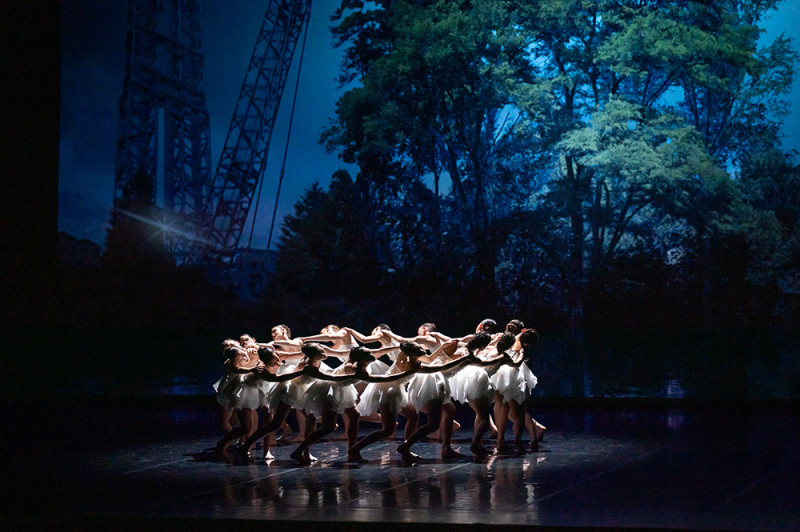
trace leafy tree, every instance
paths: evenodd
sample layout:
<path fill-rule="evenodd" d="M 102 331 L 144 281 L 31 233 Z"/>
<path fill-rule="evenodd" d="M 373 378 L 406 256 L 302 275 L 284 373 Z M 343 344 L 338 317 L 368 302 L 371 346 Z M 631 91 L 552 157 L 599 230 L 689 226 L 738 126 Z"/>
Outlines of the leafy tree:
<path fill-rule="evenodd" d="M 573 329 L 579 332 L 584 317 L 599 319 L 598 294 L 607 294 L 620 286 L 671 282 L 697 297 L 704 315 L 712 313 L 712 290 L 721 289 L 713 264 L 743 246 L 751 263 L 730 274 L 763 283 L 778 255 L 780 229 L 769 212 L 774 208 L 752 201 L 743 175 L 753 176 L 754 160 L 775 150 L 796 54 L 783 36 L 759 50 L 759 23 L 777 2 L 723 0 L 718 2 L 556 0 L 475 2 L 386 0 L 371 3 L 343 0 L 334 34 L 345 50 L 342 81 L 355 85 L 339 101 L 336 121 L 324 135 L 329 147 L 360 166 L 357 186 L 369 192 L 369 212 L 386 217 L 419 183 L 430 183 L 432 202 L 419 201 L 419 215 L 433 227 L 435 257 L 446 257 L 445 248 L 461 259 L 462 271 L 448 267 L 447 289 L 482 286 L 471 294 L 473 303 L 533 309 L 543 301 L 571 316 Z M 397 225 L 385 228 L 383 242 L 401 242 L 381 255 L 381 263 L 405 265 L 420 250 Z M 649 272 L 650 278 L 637 275 L 635 267 Z"/>
<path fill-rule="evenodd" d="M 338 120 L 325 134 L 330 147 L 339 149 L 345 160 L 358 162 L 362 172 L 359 177 L 390 189 L 392 177 L 414 181 L 427 177 L 432 181 L 434 210 L 426 214 L 442 238 L 434 244 L 439 254 L 447 234 L 450 238 L 447 245 L 456 245 L 457 252 L 477 267 L 464 280 L 475 281 L 474 286 L 493 285 L 492 261 L 484 260 L 496 252 L 489 235 L 493 203 L 487 199 L 498 180 L 497 156 L 519 115 L 509 110 L 515 88 L 532 73 L 524 50 L 525 41 L 512 30 L 513 13 L 508 2 L 495 0 L 481 2 L 451 1 L 417 2 L 384 0 L 369 5 L 345 0 L 339 12 L 340 24 L 333 30 L 341 45 L 346 45 L 344 81 L 358 80 L 362 86 L 349 90 L 340 100 L 337 110 Z M 441 182 L 445 179 L 452 185 L 452 195 L 442 202 Z M 446 224 L 440 221 L 446 210 Z"/>

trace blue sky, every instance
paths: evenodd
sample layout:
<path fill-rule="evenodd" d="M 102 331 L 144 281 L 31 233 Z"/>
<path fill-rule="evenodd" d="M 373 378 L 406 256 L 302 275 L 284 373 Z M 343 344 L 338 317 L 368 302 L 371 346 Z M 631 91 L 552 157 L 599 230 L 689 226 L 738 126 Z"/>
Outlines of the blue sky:
<path fill-rule="evenodd" d="M 124 65 L 125 1 L 64 0 L 63 7 L 61 87 L 62 91 L 59 192 L 59 230 L 103 244 L 114 191 L 118 102 L 121 91 Z M 333 116 L 336 101 L 341 93 L 336 82 L 342 52 L 333 48 L 329 29 L 331 16 L 340 0 L 315 0 L 312 4 L 310 30 L 298 90 L 298 99 L 289 147 L 285 177 L 278 208 L 278 222 L 272 242 L 276 242 L 279 223 L 283 216 L 292 212 L 294 204 L 306 188 L 316 181 L 325 186 L 335 170 L 348 167 L 318 144 L 321 132 Z M 262 0 L 206 0 L 202 2 L 205 60 L 204 81 L 211 126 L 212 165 L 215 170 L 255 40 L 262 22 L 266 3 Z M 291 94 L 296 73 L 293 69 L 282 104 L 278 123 L 273 134 L 263 190 L 252 242 L 254 247 L 265 247 L 287 134 Z M 793 37 L 798 48 L 800 0 L 782 2 L 777 13 L 764 23 L 766 43 L 783 32 Z M 791 96 L 792 112 L 785 122 L 786 147 L 800 151 L 800 83 L 795 82 Z"/>

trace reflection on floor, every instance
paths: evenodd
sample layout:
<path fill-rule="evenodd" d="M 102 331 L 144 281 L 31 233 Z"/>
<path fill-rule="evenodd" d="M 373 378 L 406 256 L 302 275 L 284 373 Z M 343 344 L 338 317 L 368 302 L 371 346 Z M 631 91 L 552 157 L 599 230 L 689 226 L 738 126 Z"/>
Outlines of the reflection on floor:
<path fill-rule="evenodd" d="M 800 461 L 796 452 L 800 436 L 797 413 L 790 407 L 754 409 L 623 404 L 586 406 L 552 405 L 530 409 L 550 429 L 538 452 L 521 455 L 513 453 L 476 460 L 469 455 L 470 431 L 468 411 L 458 410 L 464 425 L 455 436 L 454 447 L 466 456 L 445 461 L 438 458 L 440 445 L 430 441 L 413 446 L 423 460 L 407 466 L 395 450 L 399 441 L 383 441 L 365 449 L 366 464 L 346 463 L 346 443 L 333 440 L 314 445 L 311 452 L 319 459 L 310 466 L 298 466 L 288 457 L 294 446 L 273 447 L 274 460 L 241 467 L 215 460 L 211 450 L 218 437 L 213 401 L 181 400 L 120 404 L 77 403 L 53 404 L 32 411 L 4 408 L 10 426 L 23 427 L 32 418 L 38 431 L 26 430 L 7 452 L 8 466 L 0 514 L 0 527 L 7 528 L 99 529 L 265 527 L 353 530 L 407 528 L 410 524 L 427 528 L 472 524 L 483 530 L 538 526 L 553 527 L 773 530 L 800 530 Z M 362 424 L 362 436 L 377 425 Z"/>

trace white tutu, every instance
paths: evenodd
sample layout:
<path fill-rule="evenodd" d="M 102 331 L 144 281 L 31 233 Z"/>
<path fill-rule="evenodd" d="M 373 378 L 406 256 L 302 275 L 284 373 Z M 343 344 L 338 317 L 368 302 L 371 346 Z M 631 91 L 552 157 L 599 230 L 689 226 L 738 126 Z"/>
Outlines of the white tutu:
<path fill-rule="evenodd" d="M 333 382 L 320 379 L 316 379 L 313 383 L 308 386 L 303 396 L 303 402 L 306 412 L 319 417 L 324 410 L 333 410 L 340 414 L 344 412 L 344 410 L 355 406 L 358 395 L 354 383 Z"/>
<path fill-rule="evenodd" d="M 316 381 L 314 378 L 307 375 L 302 375 L 288 381 L 288 390 L 283 400 L 286 403 L 298 410 L 303 410 L 305 406 L 304 403 L 304 395 L 309 386 Z"/>
<path fill-rule="evenodd" d="M 376 359 L 368 364 L 366 368 L 368 373 L 371 375 L 385 375 L 389 370 L 391 366 L 380 360 Z"/>
<path fill-rule="evenodd" d="M 512 399 L 521 404 L 530 396 L 538 381 L 536 377 L 524 362 L 518 368 L 507 364 L 501 366 L 490 380 L 495 389 L 503 396 L 503 403 L 507 402 Z"/>
<path fill-rule="evenodd" d="M 393 411 L 398 411 L 408 404 L 408 396 L 406 390 L 406 385 L 413 376 L 408 377 L 389 382 L 369 383 L 360 396 L 357 408 L 361 416 L 367 416 L 379 412 L 381 405 L 388 404 Z"/>
<path fill-rule="evenodd" d="M 287 381 L 279 382 L 269 382 L 269 388 L 265 390 L 264 397 L 264 405 L 272 409 L 277 407 L 280 402 L 291 404 L 289 398 L 290 396 L 291 380 Z"/>
<path fill-rule="evenodd" d="M 408 402 L 418 410 L 422 409 L 425 404 L 433 399 L 443 403 L 449 401 L 451 397 L 451 390 L 447 379 L 439 372 L 435 373 L 416 373 L 409 382 L 407 390 Z"/>
<path fill-rule="evenodd" d="M 467 403 L 470 400 L 478 399 L 483 397 L 490 398 L 494 396 L 494 388 L 491 383 L 489 376 L 485 369 L 476 365 L 467 365 L 462 367 L 450 377 L 450 387 L 453 400 L 463 403 Z"/>
<path fill-rule="evenodd" d="M 216 397 L 218 403 L 224 407 L 229 409 L 244 408 L 256 409 L 263 404 L 264 396 L 264 389 L 260 384 L 262 381 L 251 374 L 228 374 L 215 384 L 215 388 L 217 392 Z"/>

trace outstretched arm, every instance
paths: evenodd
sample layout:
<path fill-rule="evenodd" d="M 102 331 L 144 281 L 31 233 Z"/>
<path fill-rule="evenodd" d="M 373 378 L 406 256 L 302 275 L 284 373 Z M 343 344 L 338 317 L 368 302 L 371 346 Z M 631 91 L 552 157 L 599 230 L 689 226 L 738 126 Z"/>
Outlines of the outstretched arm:
<path fill-rule="evenodd" d="M 242 368 L 235 366 L 228 358 L 224 363 L 224 367 L 227 372 L 235 374 L 247 374 L 252 372 L 253 368 Z"/>
<path fill-rule="evenodd" d="M 343 331 L 344 330 L 348 332 L 359 342 L 363 344 L 367 344 L 372 343 L 379 342 L 381 337 L 380 335 L 374 335 L 366 336 L 359 332 L 355 330 L 348 327 L 343 327 Z"/>
<path fill-rule="evenodd" d="M 353 374 L 339 375 L 335 375 L 321 371 L 320 369 L 312 366 L 308 366 L 303 369 L 304 374 L 311 376 L 317 379 L 322 380 L 334 382 L 341 382 L 348 381 L 353 379 L 355 375 Z"/>
<path fill-rule="evenodd" d="M 263 380 L 271 382 L 282 382 L 293 379 L 300 376 L 305 374 L 303 370 L 300 370 L 288 373 L 277 375 L 279 374 L 273 374 L 265 370 L 264 366 L 260 366 L 250 371 L 256 373 L 257 377 Z"/>
<path fill-rule="evenodd" d="M 441 333 L 436 331 L 431 331 L 433 332 L 429 332 L 429 336 L 433 337 L 436 339 L 440 342 L 445 343 L 443 342 L 448 342 L 453 339 Z"/>
<path fill-rule="evenodd" d="M 345 338 L 348 333 L 343 328 L 333 333 L 327 334 L 318 334 L 316 335 L 303 337 L 301 338 L 303 342 L 316 342 L 327 341 L 332 342 L 336 340 L 340 340 Z"/>
<path fill-rule="evenodd" d="M 455 353 L 458 348 L 458 340 L 450 340 L 447 342 L 442 344 L 435 349 L 434 352 L 427 356 L 431 361 L 441 354 L 444 353 L 448 358 L 453 359 Z M 427 357 L 420 357 L 420 361 L 425 361 L 422 359 Z"/>
<path fill-rule="evenodd" d="M 390 375 L 372 375 L 366 372 L 359 372 L 354 375 L 363 381 L 370 382 L 390 382 L 402 379 L 412 375 L 416 372 L 414 371 L 410 370 L 408 371 Z"/>
<path fill-rule="evenodd" d="M 332 356 L 344 360 L 348 359 L 350 351 L 349 349 L 334 349 L 330 347 L 323 344 L 318 344 L 323 350 L 327 356 Z"/>
<path fill-rule="evenodd" d="M 442 365 L 423 365 L 419 370 L 419 372 L 426 373 L 433 373 L 448 370 L 463 364 L 473 364 L 478 362 L 478 359 L 473 355 L 469 354 L 451 361 Z"/>

